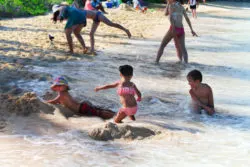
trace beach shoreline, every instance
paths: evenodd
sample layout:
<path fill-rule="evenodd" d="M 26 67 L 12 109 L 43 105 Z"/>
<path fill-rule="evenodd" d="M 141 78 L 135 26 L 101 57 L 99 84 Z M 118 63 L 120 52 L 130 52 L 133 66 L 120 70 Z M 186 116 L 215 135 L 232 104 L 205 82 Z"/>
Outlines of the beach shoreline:
<path fill-rule="evenodd" d="M 58 63 L 66 61 L 77 61 L 90 58 L 93 62 L 95 58 L 89 55 L 85 55 L 81 54 L 81 48 L 78 42 L 74 38 L 74 42 L 76 49 L 76 54 L 72 55 L 67 55 L 67 45 L 63 30 L 64 24 L 53 24 L 50 20 L 51 14 L 48 15 L 24 18 L 17 18 L 2 20 L 1 21 L 0 31 L 2 31 L 0 56 L 1 56 L 0 67 L 1 73 L 0 77 L 3 82 L 0 87 L 0 93 L 11 96 L 21 96 L 25 93 L 30 92 L 10 83 L 14 83 L 20 80 L 34 80 L 51 82 L 53 79 L 52 74 L 32 72 L 30 69 L 33 65 L 38 66 L 45 66 L 49 63 Z M 169 25 L 168 19 L 163 16 L 164 4 L 159 4 L 155 5 L 151 5 L 157 8 L 152 8 L 145 14 L 139 12 L 127 6 L 116 9 L 109 9 L 107 17 L 114 21 L 123 25 L 131 30 L 133 40 L 156 40 L 160 41 L 165 32 L 161 32 Z M 96 47 L 99 54 L 105 54 L 105 50 L 112 50 L 118 44 L 122 45 L 127 44 L 129 40 L 123 32 L 107 26 L 102 23 L 96 34 Z M 198 13 L 216 13 L 231 10 L 226 8 L 221 8 L 220 5 L 209 4 L 203 5 L 202 3 L 198 9 Z M 88 46 L 89 42 L 88 32 L 90 31 L 91 21 L 89 20 L 86 28 L 83 29 L 82 34 Z M 55 40 L 52 46 L 48 38 L 48 34 L 52 34 L 55 36 Z M 1 113 L 12 112 L 5 109 L 0 109 Z M 130 19 L 133 17 L 140 17 L 140 19 Z M 235 3 L 228 2 L 229 6 Z"/>

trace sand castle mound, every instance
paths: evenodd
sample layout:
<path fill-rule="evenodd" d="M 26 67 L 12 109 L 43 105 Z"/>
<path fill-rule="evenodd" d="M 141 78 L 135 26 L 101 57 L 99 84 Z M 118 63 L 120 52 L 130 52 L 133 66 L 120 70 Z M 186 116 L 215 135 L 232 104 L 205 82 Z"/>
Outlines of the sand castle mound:
<path fill-rule="evenodd" d="M 89 132 L 89 136 L 94 139 L 97 140 L 108 141 L 106 140 L 123 139 L 134 140 L 136 139 L 141 140 L 148 137 L 156 135 L 158 133 L 159 133 L 144 127 L 140 127 L 128 125 L 117 125 L 113 123 L 109 122 L 104 127 L 96 128 Z"/>
<path fill-rule="evenodd" d="M 14 113 L 18 115 L 21 115 L 26 116 L 32 113 L 36 113 L 42 111 L 44 111 L 52 113 L 54 110 L 54 108 L 40 101 L 36 94 L 32 92 L 27 92 L 29 93 L 26 93 L 22 96 L 12 96 L 8 94 L 0 94 L 0 101 L 1 105 L 0 108 L 0 112 L 10 113 Z"/>

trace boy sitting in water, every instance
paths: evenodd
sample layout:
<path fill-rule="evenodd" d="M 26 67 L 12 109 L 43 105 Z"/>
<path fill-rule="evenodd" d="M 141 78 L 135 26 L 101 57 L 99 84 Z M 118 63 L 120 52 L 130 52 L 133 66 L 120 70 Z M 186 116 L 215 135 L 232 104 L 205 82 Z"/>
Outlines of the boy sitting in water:
<path fill-rule="evenodd" d="M 201 113 L 201 110 L 204 109 L 209 115 L 213 115 L 215 111 L 214 108 L 214 103 L 212 90 L 210 86 L 206 84 L 202 83 L 202 75 L 200 71 L 197 70 L 193 70 L 189 72 L 187 76 L 187 79 L 191 88 L 189 92 L 192 99 L 192 110 L 198 113 Z"/>
<path fill-rule="evenodd" d="M 95 116 L 99 117 L 103 119 L 109 119 L 111 118 L 116 114 L 112 111 L 108 110 L 99 108 L 91 105 L 90 103 L 86 102 L 79 103 L 74 99 L 72 97 L 68 92 L 69 88 L 67 80 L 63 77 L 59 77 L 55 79 L 53 84 L 51 87 L 52 90 L 56 92 L 58 92 L 58 96 L 55 98 L 51 100 L 46 101 L 46 102 L 54 104 L 61 104 L 78 114 L 88 116 Z"/>

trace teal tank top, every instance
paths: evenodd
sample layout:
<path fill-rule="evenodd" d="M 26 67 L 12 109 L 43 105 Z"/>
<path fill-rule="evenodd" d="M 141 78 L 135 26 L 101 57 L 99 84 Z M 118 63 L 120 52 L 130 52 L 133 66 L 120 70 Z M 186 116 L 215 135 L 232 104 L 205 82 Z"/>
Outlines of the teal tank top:
<path fill-rule="evenodd" d="M 70 7 L 68 6 L 61 12 L 60 17 L 64 18 L 62 19 L 67 19 L 67 22 L 65 28 L 66 29 L 70 28 L 75 25 L 79 24 L 83 24 L 85 27 L 87 23 L 86 22 L 86 11 L 78 9 L 74 7 Z"/>

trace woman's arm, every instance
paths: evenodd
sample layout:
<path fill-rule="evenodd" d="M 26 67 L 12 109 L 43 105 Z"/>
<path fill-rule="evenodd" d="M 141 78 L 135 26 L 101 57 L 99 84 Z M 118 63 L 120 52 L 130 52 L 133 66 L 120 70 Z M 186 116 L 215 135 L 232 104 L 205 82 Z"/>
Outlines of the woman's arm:
<path fill-rule="evenodd" d="M 100 90 L 108 89 L 117 87 L 119 84 L 119 82 L 116 82 L 112 84 L 109 84 L 97 87 L 95 89 L 96 92 Z"/>
<path fill-rule="evenodd" d="M 165 15 L 168 16 L 169 14 L 169 3 L 167 3 L 167 5 L 165 9 Z"/>
<path fill-rule="evenodd" d="M 68 6 L 63 6 L 61 10 L 60 9 L 59 19 L 61 23 L 64 19 L 67 19 L 69 15 L 68 10 Z"/>
<path fill-rule="evenodd" d="M 190 29 L 193 36 L 197 36 L 198 38 L 198 36 L 194 31 L 191 24 L 190 19 L 189 19 L 185 10 L 183 10 L 183 14 L 185 19 L 188 24 Z"/>

